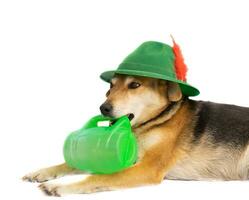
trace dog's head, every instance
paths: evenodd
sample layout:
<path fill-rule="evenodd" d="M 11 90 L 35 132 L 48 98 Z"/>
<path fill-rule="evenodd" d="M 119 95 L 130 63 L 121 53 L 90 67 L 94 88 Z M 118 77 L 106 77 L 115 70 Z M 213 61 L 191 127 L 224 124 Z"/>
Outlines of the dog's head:
<path fill-rule="evenodd" d="M 179 86 L 177 83 L 151 78 L 135 76 L 120 75 L 116 75 L 111 81 L 110 88 L 106 94 L 107 99 L 100 107 L 101 113 L 106 116 L 115 117 L 119 117 L 123 115 L 128 115 L 131 120 L 132 126 L 138 126 L 143 123 L 158 115 L 172 102 L 178 101 L 182 98 L 182 94 Z"/>

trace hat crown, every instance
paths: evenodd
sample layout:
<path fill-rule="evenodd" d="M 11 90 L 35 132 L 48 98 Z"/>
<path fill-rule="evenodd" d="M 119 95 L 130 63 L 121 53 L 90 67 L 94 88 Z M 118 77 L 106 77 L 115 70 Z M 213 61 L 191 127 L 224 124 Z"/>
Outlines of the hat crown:
<path fill-rule="evenodd" d="M 125 58 L 118 68 L 120 70 L 125 69 L 134 70 L 141 69 L 148 72 L 153 73 L 164 74 L 173 78 L 175 78 L 174 65 L 174 59 L 175 59 L 173 51 L 171 46 L 168 45 L 160 42 L 152 41 L 148 41 L 141 44 L 141 45 Z"/>

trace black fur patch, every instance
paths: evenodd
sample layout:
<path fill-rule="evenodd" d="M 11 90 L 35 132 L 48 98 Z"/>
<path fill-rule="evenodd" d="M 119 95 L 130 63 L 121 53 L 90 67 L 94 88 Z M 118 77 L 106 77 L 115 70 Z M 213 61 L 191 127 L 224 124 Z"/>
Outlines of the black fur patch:
<path fill-rule="evenodd" d="M 210 135 L 214 143 L 220 143 L 229 144 L 237 146 L 243 147 L 248 144 L 249 140 L 249 108 L 236 106 L 234 105 L 220 104 L 209 102 L 197 102 L 198 106 L 197 107 L 196 115 L 197 119 L 195 128 L 194 129 L 194 139 L 195 141 L 199 140 L 204 133 Z"/>
<path fill-rule="evenodd" d="M 208 123 L 209 119 L 210 112 L 210 108 L 209 108 L 208 104 L 202 103 L 204 102 L 199 102 L 198 111 L 196 115 L 197 121 L 196 125 L 194 129 L 194 139 L 195 141 L 199 140 L 204 133 Z"/>

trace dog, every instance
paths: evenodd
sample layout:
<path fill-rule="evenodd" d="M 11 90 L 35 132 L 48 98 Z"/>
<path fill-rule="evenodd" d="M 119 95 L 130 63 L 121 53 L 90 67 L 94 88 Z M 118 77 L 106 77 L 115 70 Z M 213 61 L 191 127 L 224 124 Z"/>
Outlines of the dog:
<path fill-rule="evenodd" d="M 160 184 L 164 179 L 185 180 L 248 180 L 249 176 L 249 108 L 241 107 L 233 105 L 223 104 L 201 101 L 194 101 L 183 95 L 178 84 L 173 82 L 152 78 L 122 75 L 116 75 L 112 78 L 109 91 L 106 93 L 107 99 L 100 107 L 101 113 L 106 116 L 117 117 L 124 115 L 128 115 L 131 121 L 132 128 L 138 143 L 138 160 L 134 165 L 122 171 L 113 174 L 91 175 L 79 182 L 65 185 L 58 185 L 46 183 L 42 183 L 39 187 L 47 194 L 57 196 L 76 193 L 89 193 L 121 189 L 147 185 Z M 66 175 L 78 173 L 85 173 L 71 168 L 64 163 L 56 166 L 43 169 L 33 173 L 28 174 L 22 179 L 33 182 L 43 182 Z"/>

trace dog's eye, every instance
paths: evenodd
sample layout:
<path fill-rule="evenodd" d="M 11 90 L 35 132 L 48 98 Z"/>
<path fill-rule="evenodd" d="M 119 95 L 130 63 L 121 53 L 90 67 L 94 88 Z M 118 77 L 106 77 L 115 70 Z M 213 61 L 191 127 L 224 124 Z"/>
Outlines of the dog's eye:
<path fill-rule="evenodd" d="M 141 84 L 137 82 L 131 82 L 128 86 L 129 89 L 135 89 L 139 87 L 140 87 Z"/>

